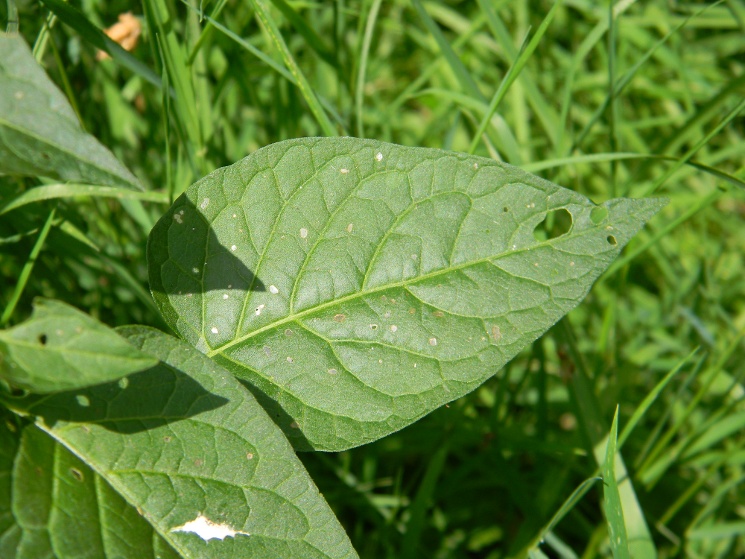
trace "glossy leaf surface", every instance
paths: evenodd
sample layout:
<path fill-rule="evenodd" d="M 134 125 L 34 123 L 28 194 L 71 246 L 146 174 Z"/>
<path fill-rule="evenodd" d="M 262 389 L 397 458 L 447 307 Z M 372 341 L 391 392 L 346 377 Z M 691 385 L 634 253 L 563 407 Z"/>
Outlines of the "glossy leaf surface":
<path fill-rule="evenodd" d="M 65 97 L 37 63 L 30 50 L 22 39 L 0 33 L 0 174 L 40 175 L 64 180 L 130 188 L 142 189 L 138 180 L 110 151 L 82 129 L 76 116 Z"/>
<path fill-rule="evenodd" d="M 191 186 L 155 226 L 148 241 L 151 289 L 165 319 L 188 341 L 251 385 L 298 449 L 338 450 L 369 442 L 404 427 L 434 409 L 476 388 L 577 304 L 626 243 L 663 204 L 661 200 L 612 200 L 599 207 L 580 195 L 505 164 L 478 157 L 351 138 L 312 138 L 281 142 L 262 149 L 230 167 L 220 169 Z M 569 229 L 555 236 L 550 228 L 541 241 L 536 228 L 567 215 Z"/>
<path fill-rule="evenodd" d="M 144 354 L 121 337 L 112 329 L 73 307 L 59 301 L 47 299 L 36 299 L 32 316 L 26 321 L 12 328 L 0 331 L 0 377 L 13 386 L 39 393 L 54 392 L 84 387 L 114 380 L 158 364 L 157 359 Z"/>

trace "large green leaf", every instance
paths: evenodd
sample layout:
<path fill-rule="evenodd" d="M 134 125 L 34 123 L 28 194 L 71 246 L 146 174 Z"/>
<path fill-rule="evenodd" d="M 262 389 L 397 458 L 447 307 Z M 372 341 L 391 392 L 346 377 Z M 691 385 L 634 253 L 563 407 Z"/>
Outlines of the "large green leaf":
<path fill-rule="evenodd" d="M 41 299 L 35 299 L 32 317 L 25 322 L 7 330 L 0 330 L 0 377 L 14 386 L 38 393 L 71 390 L 118 379 L 128 374 L 156 365 L 158 360 L 141 352 L 108 327 L 86 314 L 60 301 Z"/>
<path fill-rule="evenodd" d="M 58 179 L 96 184 L 142 189 L 138 180 L 110 151 L 82 129 L 73 111 L 65 97 L 50 80 L 36 61 L 25 42 L 19 37 L 13 37 L 0 33 L 0 174 L 42 175 Z"/>
<path fill-rule="evenodd" d="M 16 554 L 1 556 L 22 559 L 53 557 L 140 559 L 144 557 L 182 557 L 188 559 L 241 559 L 246 557 L 327 558 L 356 557 L 347 536 L 301 464 L 286 438 L 248 391 L 236 379 L 184 342 L 147 327 L 129 327 L 118 331 L 146 353 L 163 360 L 160 365 L 116 382 L 67 393 L 5 401 L 12 410 L 35 419 L 23 427 L 19 447 L 16 443 L 0 450 L 0 523 L 7 535 L 0 534 L 0 550 L 16 548 Z M 0 442 L 13 439 L 0 424 Z M 7 501 L 14 515 L 8 528 Z M 12 470 L 13 483 L 4 483 Z"/>
<path fill-rule="evenodd" d="M 584 197 L 508 165 L 478 157 L 352 138 L 287 140 L 267 147 L 231 166 L 216 171 L 191 186 L 154 227 L 148 243 L 151 290 L 166 320 L 187 340 L 250 385 L 298 448 L 338 450 L 371 441 L 404 427 L 439 406 L 473 390 L 582 300 L 594 281 L 644 223 L 665 204 L 660 200 L 612 200 L 598 207 Z M 566 233 L 539 241 L 534 233 L 549 213 L 571 215 L 571 227 Z"/>

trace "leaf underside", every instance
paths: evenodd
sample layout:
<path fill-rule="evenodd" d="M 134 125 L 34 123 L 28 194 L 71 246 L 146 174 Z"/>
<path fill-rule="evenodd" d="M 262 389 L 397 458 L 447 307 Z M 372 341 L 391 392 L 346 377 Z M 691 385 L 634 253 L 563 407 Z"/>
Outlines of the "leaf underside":
<path fill-rule="evenodd" d="M 298 449 L 340 450 L 378 439 L 409 424 L 438 407 L 476 388 L 583 299 L 594 281 L 649 218 L 663 206 L 665 201 L 617 199 L 598 207 L 583 196 L 508 165 L 480 157 L 351 138 L 309 138 L 275 143 L 228 167 L 217 170 L 191 186 L 157 223 L 148 240 L 150 288 L 167 322 L 187 340 L 249 385 Z M 550 213 L 564 210 L 572 216 L 569 231 L 539 242 L 533 232 Z"/>

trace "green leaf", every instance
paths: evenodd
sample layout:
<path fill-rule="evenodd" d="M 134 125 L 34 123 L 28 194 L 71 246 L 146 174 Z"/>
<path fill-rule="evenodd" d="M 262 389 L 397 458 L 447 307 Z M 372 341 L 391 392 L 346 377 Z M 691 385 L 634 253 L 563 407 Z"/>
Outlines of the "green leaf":
<path fill-rule="evenodd" d="M 116 382 L 46 397 L 34 396 L 9 402 L 16 412 L 36 417 L 35 423 L 24 429 L 24 437 L 37 439 L 20 449 L 16 458 L 12 501 L 23 537 L 36 526 L 56 551 L 64 547 L 66 557 L 123 557 L 129 559 L 157 556 L 152 546 L 171 546 L 182 558 L 225 559 L 250 557 L 323 558 L 356 557 L 348 538 L 293 451 L 285 437 L 252 396 L 234 377 L 184 342 L 147 327 L 128 327 L 117 331 L 144 352 L 163 361 L 159 365 Z M 37 449 L 44 456 L 22 471 L 18 470 L 32 454 L 23 448 Z M 49 445 L 44 439 L 61 443 Z M 211 526 L 214 535 L 204 531 Z"/>
<path fill-rule="evenodd" d="M 250 385 L 298 449 L 340 450 L 378 439 L 409 424 L 438 407 L 476 388 L 583 299 L 594 281 L 642 225 L 664 205 L 664 200 L 612 200 L 598 207 L 584 197 L 511 166 L 479 157 L 350 138 L 288 140 L 263 148 L 234 165 L 216 171 L 190 187 L 156 225 L 150 235 L 148 259 L 151 289 L 166 321 L 188 341 Z M 572 218 L 569 232 L 536 241 L 535 231 L 549 215 Z"/>
<path fill-rule="evenodd" d="M 617 408 L 608 438 L 604 462 L 602 466 L 603 471 L 604 493 L 603 503 L 609 531 L 609 539 L 614 559 L 630 559 L 629 545 L 621 500 L 616 473 L 615 463 L 617 458 L 616 454 L 618 429 L 618 408 Z"/>
<path fill-rule="evenodd" d="M 25 42 L 20 38 L 0 34 L 0 174 L 42 175 L 58 179 L 137 189 L 142 190 L 139 180 L 125 168 L 110 151 L 89 134 L 83 131 L 66 98 L 49 79 L 34 58 Z"/>
<path fill-rule="evenodd" d="M 38 393 L 44 393 L 74 389 L 119 379 L 129 374 L 156 365 L 157 360 L 141 352 L 108 327 L 86 314 L 64 303 L 54 300 L 36 299 L 31 319 L 8 330 L 0 330 L 0 377 L 12 385 Z"/>

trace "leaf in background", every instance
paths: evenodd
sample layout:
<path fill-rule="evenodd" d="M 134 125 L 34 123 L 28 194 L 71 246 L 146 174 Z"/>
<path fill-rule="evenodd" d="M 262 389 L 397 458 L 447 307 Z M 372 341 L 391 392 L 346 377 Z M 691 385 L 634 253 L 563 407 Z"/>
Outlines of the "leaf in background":
<path fill-rule="evenodd" d="M 184 338 L 256 389 L 255 393 L 299 449 L 339 450 L 373 441 L 407 425 L 440 406 L 476 388 L 583 299 L 593 283 L 635 233 L 664 205 L 664 201 L 616 199 L 597 206 L 582 196 L 513 167 L 489 159 L 422 148 L 408 148 L 371 140 L 314 138 L 280 142 L 260 150 L 232 166 L 220 169 L 191 186 L 150 232 L 148 261 L 151 289 L 164 317 Z M 550 219 L 572 216 L 567 232 L 539 241 L 535 231 L 551 213 Z"/>
<path fill-rule="evenodd" d="M 27 539 L 47 540 L 66 557 L 119 557 L 135 559 L 160 555 L 157 547 L 171 547 L 186 559 L 241 559 L 246 557 L 309 558 L 351 558 L 356 556 L 345 533 L 280 430 L 251 395 L 234 377 L 184 342 L 148 327 L 128 327 L 117 331 L 144 352 L 163 361 L 159 365 L 116 382 L 52 396 L 34 396 L 7 402 L 20 413 L 36 416 L 36 422 L 23 429 L 23 441 L 14 462 L 12 502 L 17 524 L 11 531 Z M 0 468 L 7 462 L 4 449 L 0 454 Z M 0 522 L 4 519 L 0 500 Z M 34 559 L 43 555 L 25 555 Z"/>
<path fill-rule="evenodd" d="M 141 352 L 108 327 L 86 314 L 64 303 L 53 300 L 37 299 L 30 319 L 12 328 L 0 331 L 0 376 L 12 385 L 37 393 L 46 393 L 74 389 L 115 380 L 134 372 L 156 365 L 157 360 Z"/>
<path fill-rule="evenodd" d="M 25 42 L 19 37 L 12 38 L 0 33 L 0 174 L 40 175 L 65 180 L 138 189 L 142 188 L 137 178 L 106 148 L 91 135 L 83 131 L 73 111 L 65 97 L 45 74 L 34 58 Z"/>

